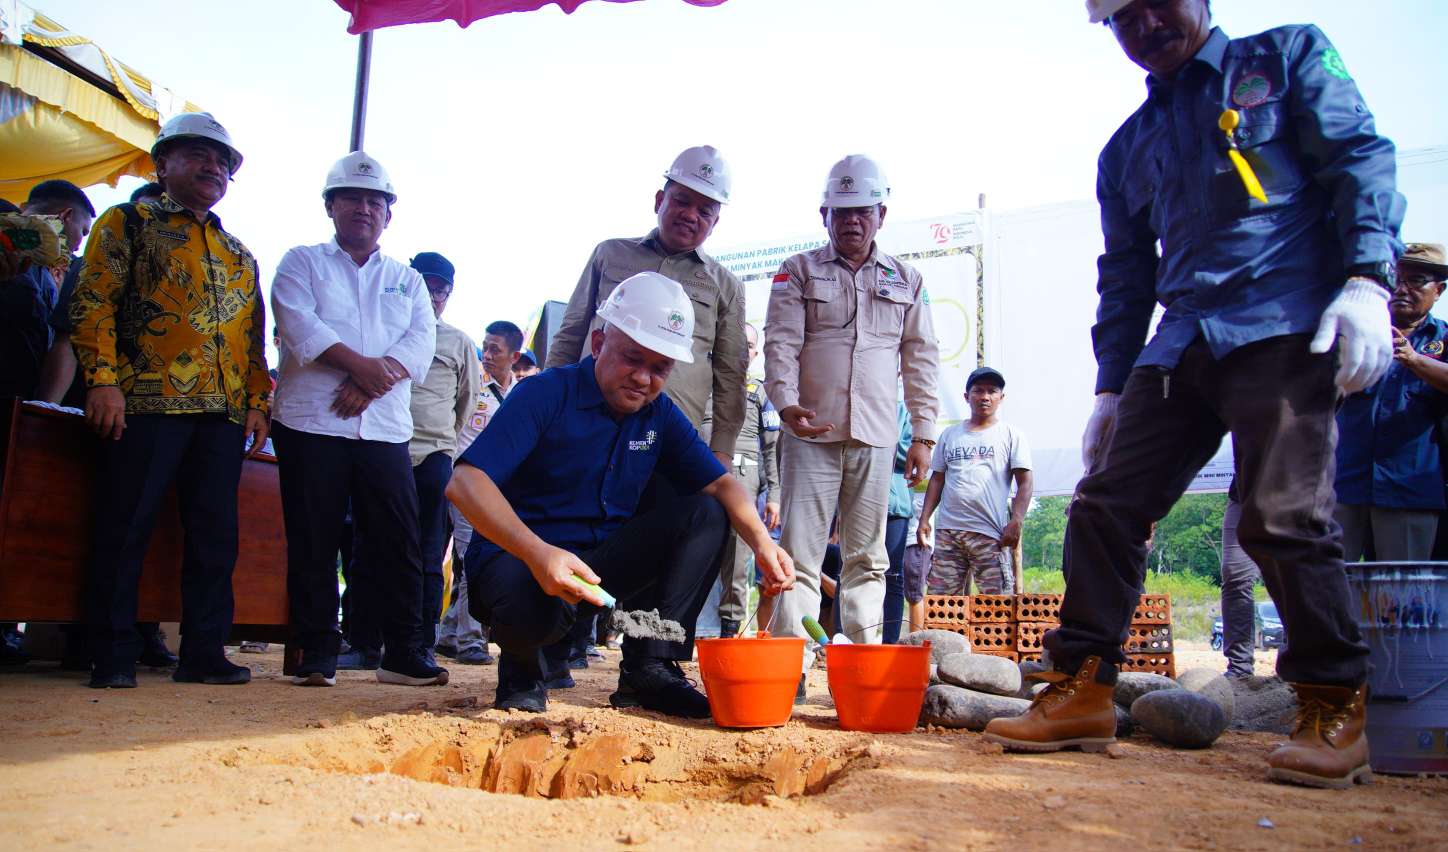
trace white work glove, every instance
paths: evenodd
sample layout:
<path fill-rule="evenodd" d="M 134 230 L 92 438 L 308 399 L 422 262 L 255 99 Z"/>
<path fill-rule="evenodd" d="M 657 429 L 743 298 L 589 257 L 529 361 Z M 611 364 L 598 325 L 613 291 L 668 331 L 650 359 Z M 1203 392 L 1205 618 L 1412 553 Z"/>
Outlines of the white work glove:
<path fill-rule="evenodd" d="M 1114 433 L 1117 410 L 1120 393 L 1104 392 L 1096 395 L 1094 408 L 1088 420 L 1082 441 L 1082 460 L 1085 473 L 1090 473 L 1097 462 L 1104 458 L 1104 453 Z"/>
<path fill-rule="evenodd" d="M 1391 320 L 1387 306 L 1389 293 L 1373 279 L 1352 276 L 1326 309 L 1310 346 L 1311 354 L 1327 353 L 1338 338 L 1341 342 L 1338 350 L 1339 363 L 1335 381 L 1344 394 L 1355 393 L 1375 384 L 1387 370 L 1392 358 Z"/>

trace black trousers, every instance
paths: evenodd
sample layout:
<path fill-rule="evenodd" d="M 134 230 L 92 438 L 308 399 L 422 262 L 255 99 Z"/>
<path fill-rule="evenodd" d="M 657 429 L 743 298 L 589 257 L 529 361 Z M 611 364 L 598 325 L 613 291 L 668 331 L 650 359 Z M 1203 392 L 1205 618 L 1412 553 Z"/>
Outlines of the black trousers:
<path fill-rule="evenodd" d="M 136 626 L 139 578 L 164 493 L 173 481 L 176 485 L 183 537 L 181 660 L 198 661 L 220 653 L 231 628 L 234 606 L 231 581 L 238 550 L 237 497 L 243 457 L 243 428 L 219 414 L 129 414 L 120 440 L 102 440 L 88 603 L 92 658 L 98 671 L 132 671 L 141 648 Z"/>
<path fill-rule="evenodd" d="M 365 558 L 354 558 L 352 572 L 360 586 L 362 600 L 376 600 L 375 616 L 389 653 L 425 648 L 422 613 L 423 570 L 419 543 L 417 493 L 412 479 L 407 444 L 348 439 L 302 432 L 274 422 L 272 435 L 278 458 L 287 545 L 291 630 L 305 653 L 335 655 L 339 649 L 337 558 L 350 499 L 359 550 L 365 550 Z"/>
<path fill-rule="evenodd" d="M 695 625 L 718 569 L 718 561 L 729 526 L 722 506 L 712 497 L 698 494 L 683 497 L 632 518 L 598 547 L 577 554 L 602 580 L 601 586 L 617 598 L 620 610 L 658 609 L 662 617 L 679 622 L 688 634 L 684 643 L 626 638 L 623 643 L 624 658 L 651 657 L 679 660 L 691 660 Z M 596 611 L 592 606 L 578 607 L 544 593 L 525 564 L 511 554 L 500 552 L 468 566 L 470 614 L 491 627 L 491 637 L 508 657 L 528 670 L 549 671 L 568 659 L 569 644 L 558 642 L 570 634 L 581 609 Z M 544 662 L 540 649 L 552 645 L 550 659 Z"/>
<path fill-rule="evenodd" d="M 413 476 L 419 504 L 420 545 L 424 569 L 423 600 L 424 633 L 434 632 L 441 617 L 444 583 L 442 564 L 448 536 L 448 505 L 445 489 L 451 477 L 453 465 L 452 458 L 445 452 L 439 451 L 431 454 L 413 468 Z"/>
<path fill-rule="evenodd" d="M 1172 372 L 1138 368 L 1131 373 L 1119 403 L 1116 430 L 1102 467 L 1082 480 L 1070 510 L 1063 568 L 1067 579 L 1061 626 L 1044 640 L 1054 662 L 1072 672 L 1088 654 L 1113 664 L 1125 661 L 1121 650 L 1145 577 L 1146 542 L 1151 524 L 1165 516 L 1228 432 L 1232 437 L 1237 488 L 1242 508 L 1239 542 L 1257 565 L 1282 617 L 1289 641 L 1278 657 L 1278 673 L 1288 681 L 1353 687 L 1366 680 L 1369 653 L 1353 618 L 1342 559 L 1341 532 L 1333 520 L 1337 397 L 1334 355 L 1310 355 L 1306 334 L 1268 339 L 1239 348 L 1217 362 L 1201 339 L 1190 346 Z"/>

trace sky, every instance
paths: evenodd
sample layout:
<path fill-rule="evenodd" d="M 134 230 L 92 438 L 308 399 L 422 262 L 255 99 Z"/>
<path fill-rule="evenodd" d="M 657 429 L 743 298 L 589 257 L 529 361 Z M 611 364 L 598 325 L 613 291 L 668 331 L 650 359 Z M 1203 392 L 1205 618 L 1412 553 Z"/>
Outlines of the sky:
<path fill-rule="evenodd" d="M 686 146 L 712 143 L 726 155 L 734 172 L 733 198 L 705 250 L 818 231 L 818 196 L 831 163 L 848 153 L 868 153 L 882 162 L 892 182 L 891 217 L 910 220 L 975 208 L 982 193 L 991 208 L 1010 209 L 1092 197 L 1097 153 L 1144 96 L 1144 73 L 1125 58 L 1106 27 L 1088 25 L 1081 0 L 892 0 L 732 0 L 716 8 L 697 8 L 676 0 L 591 4 L 568 16 L 556 8 L 486 19 L 464 30 L 449 22 L 383 29 L 375 37 L 365 149 L 389 169 L 399 196 L 382 250 L 402 260 L 429 249 L 453 259 L 459 276 L 445 319 L 477 339 L 492 319 L 524 321 L 547 299 L 567 300 L 594 244 L 606 238 L 644 235 L 654 223 L 652 199 L 672 158 Z M 323 242 L 332 235 L 319 193 L 327 168 L 347 151 L 358 38 L 346 34 L 347 15 L 329 0 L 127 0 L 30 0 L 41 12 L 94 40 L 114 57 L 214 113 L 229 128 L 246 160 L 216 212 L 259 258 L 266 288 L 276 261 L 291 246 Z M 1391 0 L 1370 4 L 1340 0 L 1215 0 L 1215 21 L 1231 36 L 1289 23 L 1316 22 L 1337 45 L 1384 132 L 1403 150 L 1448 144 L 1448 112 L 1440 103 L 1448 81 L 1448 4 L 1437 0 Z M 121 201 L 138 182 L 90 191 L 99 207 Z M 1095 287 L 1095 269 L 1063 270 L 1063 286 Z"/>

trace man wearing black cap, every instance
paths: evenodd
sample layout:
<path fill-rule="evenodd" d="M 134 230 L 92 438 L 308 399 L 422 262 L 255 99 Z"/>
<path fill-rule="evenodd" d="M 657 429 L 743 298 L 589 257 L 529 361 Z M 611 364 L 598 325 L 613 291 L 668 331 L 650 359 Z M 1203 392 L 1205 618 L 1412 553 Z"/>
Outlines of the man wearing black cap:
<path fill-rule="evenodd" d="M 1011 594 L 1014 587 L 1011 551 L 1019 542 L 1022 522 L 1033 495 L 1033 477 L 1028 443 L 1021 431 L 997 419 L 1006 381 L 1000 372 L 985 366 L 973 371 L 967 380 L 966 399 L 972 412 L 969 420 L 944 429 L 933 451 L 930 479 L 917 532 L 917 543 L 924 545 L 932 529 L 931 517 L 940 506 L 940 524 L 928 580 L 929 594 L 967 595 L 974 577 L 978 594 Z M 1009 497 L 1012 479 L 1017 489 L 1014 498 Z"/>
<path fill-rule="evenodd" d="M 1375 558 L 1382 561 L 1424 561 L 1431 557 L 1441 513 L 1445 507 L 1438 424 L 1448 402 L 1448 324 L 1429 313 L 1444 291 L 1448 268 L 1443 245 L 1410 242 L 1397 264 L 1397 278 L 1389 302 L 1394 344 L 1393 363 L 1379 382 L 1345 399 L 1337 415 L 1338 430 L 1335 519 L 1341 527 L 1345 562 L 1355 562 L 1364 556 L 1367 540 L 1372 540 Z"/>

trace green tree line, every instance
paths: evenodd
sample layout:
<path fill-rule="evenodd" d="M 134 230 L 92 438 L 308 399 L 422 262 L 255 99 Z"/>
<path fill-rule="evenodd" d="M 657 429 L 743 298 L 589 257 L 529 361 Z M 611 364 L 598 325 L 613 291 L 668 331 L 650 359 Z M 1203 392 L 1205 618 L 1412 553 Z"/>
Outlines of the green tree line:
<path fill-rule="evenodd" d="M 1183 573 L 1196 575 L 1219 583 L 1221 552 L 1221 525 L 1226 503 L 1226 494 L 1187 494 L 1182 497 L 1156 528 L 1148 555 L 1148 569 L 1158 573 Z M 1024 568 L 1055 571 L 1061 568 L 1069 495 L 1037 499 L 1023 522 L 1021 550 Z"/>

